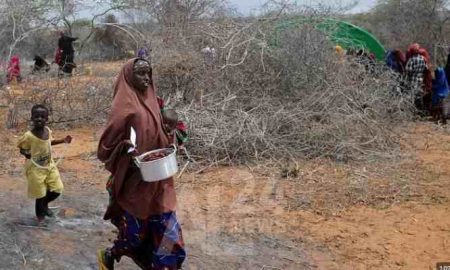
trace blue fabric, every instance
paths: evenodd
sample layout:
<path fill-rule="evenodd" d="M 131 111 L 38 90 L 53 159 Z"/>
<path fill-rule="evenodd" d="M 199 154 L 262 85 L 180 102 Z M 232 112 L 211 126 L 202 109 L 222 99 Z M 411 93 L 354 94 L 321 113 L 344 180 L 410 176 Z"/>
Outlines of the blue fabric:
<path fill-rule="evenodd" d="M 388 50 L 386 54 L 386 65 L 394 71 L 397 72 L 401 73 L 401 67 L 396 58 L 392 50 Z"/>
<path fill-rule="evenodd" d="M 141 47 L 138 52 L 138 55 L 136 55 L 140 58 L 144 58 L 148 57 L 148 49 L 145 47 Z"/>
<path fill-rule="evenodd" d="M 449 95 L 449 88 L 447 80 L 444 69 L 439 67 L 435 71 L 435 79 L 433 79 L 432 88 L 432 105 L 437 105 L 444 99 Z"/>
<path fill-rule="evenodd" d="M 126 212 L 121 215 L 110 220 L 120 230 L 111 250 L 112 256 L 118 260 L 123 256 L 129 256 L 142 269 L 150 269 L 154 270 L 167 269 L 171 270 L 180 268 L 186 256 L 181 228 L 176 216 L 175 212 L 164 213 L 159 215 L 154 215 L 144 220 L 139 219 Z"/>

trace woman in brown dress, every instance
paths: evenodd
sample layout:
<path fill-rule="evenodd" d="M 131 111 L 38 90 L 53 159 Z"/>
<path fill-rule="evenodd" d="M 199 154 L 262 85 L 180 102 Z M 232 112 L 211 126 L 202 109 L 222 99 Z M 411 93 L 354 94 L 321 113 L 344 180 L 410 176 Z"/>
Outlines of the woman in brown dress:
<path fill-rule="evenodd" d="M 107 185 L 110 196 L 110 203 L 104 217 L 105 220 L 110 220 L 119 230 L 116 240 L 111 248 L 100 250 L 98 254 L 100 269 L 105 270 L 110 270 L 114 268 L 114 261 L 119 261 L 122 256 L 129 256 L 142 269 L 180 269 L 186 255 L 180 226 L 175 215 L 176 197 L 173 179 L 171 178 L 156 182 L 144 182 L 138 169 L 133 162 L 133 156 L 127 151 L 132 145 L 129 139 L 131 126 L 136 132 L 136 148 L 139 153 L 170 146 L 169 138 L 163 127 L 162 119 L 152 78 L 152 71 L 150 63 L 143 59 L 137 58 L 129 61 L 123 66 L 115 85 L 113 102 L 109 119 L 98 146 L 98 158 L 105 163 L 106 169 L 112 173 Z"/>

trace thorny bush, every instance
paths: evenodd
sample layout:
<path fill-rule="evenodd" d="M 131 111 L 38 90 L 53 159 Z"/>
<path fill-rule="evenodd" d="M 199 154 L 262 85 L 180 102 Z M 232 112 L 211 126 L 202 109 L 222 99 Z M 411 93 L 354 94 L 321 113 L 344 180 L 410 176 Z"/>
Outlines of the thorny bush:
<path fill-rule="evenodd" d="M 246 20 L 225 18 L 212 21 L 198 21 L 192 24 L 184 36 L 175 42 L 167 42 L 158 31 L 151 33 L 152 47 L 152 59 L 159 94 L 168 101 L 168 106 L 176 108 L 188 124 L 190 140 L 187 145 L 192 157 L 210 163 L 241 164 L 263 159 L 277 161 L 300 158 L 327 157 L 343 161 L 362 160 L 391 156 L 399 147 L 399 138 L 395 129 L 411 117 L 411 99 L 397 93 L 395 77 L 381 66 L 377 66 L 370 72 L 351 56 L 340 56 L 335 53 L 332 43 L 311 24 L 306 23 L 295 28 L 277 32 L 273 26 L 277 24 L 277 18 L 255 19 Z M 58 123 L 104 121 L 112 98 L 112 78 L 74 77 L 70 79 L 46 81 L 33 88 L 25 100 L 16 102 L 22 119 L 28 119 L 30 103 L 39 102 L 47 104 L 52 109 L 52 120 Z"/>
<path fill-rule="evenodd" d="M 194 90 L 202 96 L 201 100 L 194 94 L 191 100 L 184 99 L 179 102 L 171 87 L 165 87 L 169 82 L 159 77 L 159 91 L 174 100 L 172 105 L 182 112 L 190 128 L 189 148 L 195 155 L 210 162 L 243 164 L 260 159 L 271 159 L 275 161 L 300 158 L 327 157 L 342 161 L 370 159 L 393 156 L 398 148 L 400 139 L 395 128 L 412 117 L 411 99 L 397 92 L 395 76 L 381 65 L 377 65 L 370 71 L 353 56 L 340 56 L 336 54 L 331 43 L 311 25 L 305 24 L 294 29 L 286 30 L 277 35 L 276 46 L 271 45 L 274 37 L 269 26 L 276 22 L 250 22 L 221 28 L 217 25 L 209 25 L 197 31 L 206 32 L 215 37 L 201 42 L 217 49 L 217 55 L 211 62 L 207 55 L 200 55 L 203 65 L 194 67 L 184 74 L 191 76 L 196 83 Z M 165 65 L 162 60 L 158 65 Z"/>

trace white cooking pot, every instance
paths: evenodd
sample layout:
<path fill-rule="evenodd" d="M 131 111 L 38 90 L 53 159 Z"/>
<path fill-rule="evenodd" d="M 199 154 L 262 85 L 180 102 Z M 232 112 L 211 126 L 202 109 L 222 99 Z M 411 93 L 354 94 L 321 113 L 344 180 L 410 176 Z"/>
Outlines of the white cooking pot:
<path fill-rule="evenodd" d="M 135 158 L 135 163 L 139 168 L 142 175 L 143 181 L 148 182 L 154 182 L 163 180 L 171 177 L 175 175 L 178 170 L 178 166 L 176 158 L 176 148 L 174 144 L 171 148 L 166 148 L 154 150 L 145 153 Z M 157 153 L 164 153 L 164 157 L 149 161 L 145 161 L 146 157 L 156 154 Z"/>

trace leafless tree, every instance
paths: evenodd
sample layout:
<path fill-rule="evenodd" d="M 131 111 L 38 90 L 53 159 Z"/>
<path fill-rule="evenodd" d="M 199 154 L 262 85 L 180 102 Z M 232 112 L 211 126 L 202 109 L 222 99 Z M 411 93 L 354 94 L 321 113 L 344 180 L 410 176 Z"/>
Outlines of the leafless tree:
<path fill-rule="evenodd" d="M 405 48 L 413 42 L 417 42 L 431 51 L 432 53 L 434 44 L 449 44 L 448 35 L 450 32 L 449 22 L 450 18 L 450 12 L 449 7 L 450 1 L 446 0 L 412 0 L 408 1 L 400 0 L 380 0 L 373 11 L 361 17 L 359 21 L 368 28 L 385 43 L 387 47 L 396 48 Z"/>

